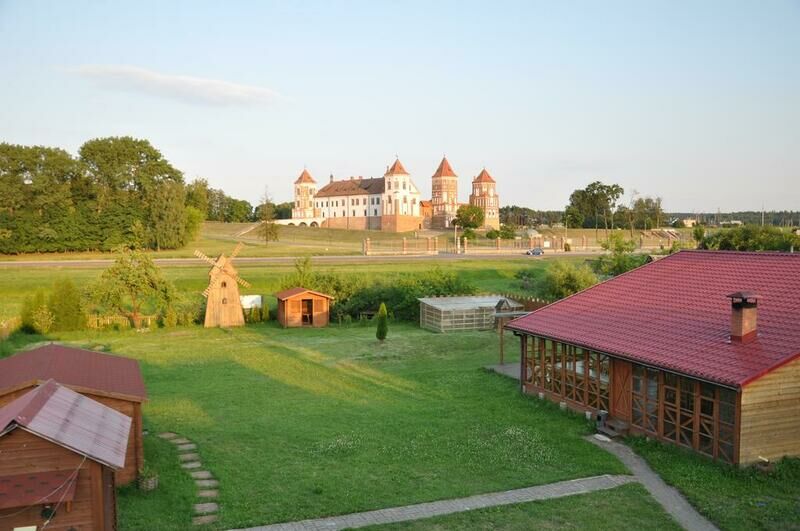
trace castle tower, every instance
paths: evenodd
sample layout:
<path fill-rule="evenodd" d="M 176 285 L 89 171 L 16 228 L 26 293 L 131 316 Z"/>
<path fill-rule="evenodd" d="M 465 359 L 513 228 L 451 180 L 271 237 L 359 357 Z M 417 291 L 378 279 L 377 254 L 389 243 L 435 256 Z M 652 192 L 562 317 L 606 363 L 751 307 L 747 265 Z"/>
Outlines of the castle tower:
<path fill-rule="evenodd" d="M 294 205 L 292 211 L 292 219 L 303 219 L 316 217 L 317 212 L 315 208 L 314 201 L 316 193 L 316 182 L 312 177 L 305 168 L 294 184 Z"/>
<path fill-rule="evenodd" d="M 383 177 L 384 184 L 383 189 L 381 229 L 385 231 L 396 232 L 404 232 L 422 229 L 422 217 L 420 211 L 420 205 L 421 199 L 419 191 L 398 157 L 387 170 Z"/>
<path fill-rule="evenodd" d="M 444 157 L 432 177 L 432 194 L 431 198 L 432 218 L 432 227 L 441 229 L 450 227 L 451 221 L 456 215 L 458 208 L 458 179 L 447 159 Z"/>
<path fill-rule="evenodd" d="M 499 214 L 499 198 L 496 192 L 496 183 L 485 168 L 472 180 L 472 193 L 469 199 L 470 205 L 477 206 L 484 210 L 484 226 L 487 228 L 499 229 L 500 225 Z"/>

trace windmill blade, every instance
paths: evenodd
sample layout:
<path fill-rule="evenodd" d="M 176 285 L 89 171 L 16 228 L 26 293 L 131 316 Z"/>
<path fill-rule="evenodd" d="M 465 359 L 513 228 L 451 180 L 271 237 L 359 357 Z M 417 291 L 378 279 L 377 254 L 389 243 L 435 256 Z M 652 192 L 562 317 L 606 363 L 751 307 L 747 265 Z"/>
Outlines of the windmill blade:
<path fill-rule="evenodd" d="M 249 288 L 251 287 L 251 284 L 243 279 L 237 275 L 235 276 L 234 277 L 235 281 L 244 287 Z"/>
<path fill-rule="evenodd" d="M 203 253 L 199 250 L 195 250 L 194 255 L 198 258 L 208 263 L 213 266 L 217 265 L 216 264 L 216 261 L 212 259 Z"/>
<path fill-rule="evenodd" d="M 236 246 L 230 256 L 231 259 L 235 258 L 240 252 L 244 247 L 244 245 L 242 242 L 238 242 Z"/>
<path fill-rule="evenodd" d="M 207 298 L 211 290 L 216 288 L 217 286 L 220 282 L 220 277 L 216 277 L 212 278 L 208 286 L 207 287 L 202 293 L 205 298 Z"/>

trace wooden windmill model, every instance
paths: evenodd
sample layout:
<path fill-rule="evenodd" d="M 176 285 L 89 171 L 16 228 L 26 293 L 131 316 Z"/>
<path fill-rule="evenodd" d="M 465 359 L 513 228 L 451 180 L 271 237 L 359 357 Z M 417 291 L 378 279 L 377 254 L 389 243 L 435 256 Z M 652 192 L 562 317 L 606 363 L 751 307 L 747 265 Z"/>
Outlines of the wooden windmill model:
<path fill-rule="evenodd" d="M 208 274 L 210 278 L 208 286 L 202 294 L 207 300 L 204 323 L 204 327 L 232 327 L 244 325 L 244 316 L 239 293 L 239 284 L 245 287 L 250 287 L 249 283 L 241 278 L 233 265 L 233 260 L 239 253 L 243 247 L 243 243 L 238 243 L 229 258 L 222 254 L 215 260 L 198 250 L 194 251 L 195 256 L 209 263 L 212 267 Z"/>

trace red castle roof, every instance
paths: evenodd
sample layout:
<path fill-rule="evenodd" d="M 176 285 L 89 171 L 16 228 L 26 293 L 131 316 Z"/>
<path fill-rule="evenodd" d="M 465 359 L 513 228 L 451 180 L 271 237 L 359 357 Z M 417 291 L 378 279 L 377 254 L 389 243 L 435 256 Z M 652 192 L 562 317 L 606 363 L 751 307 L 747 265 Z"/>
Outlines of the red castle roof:
<path fill-rule="evenodd" d="M 682 251 L 594 286 L 515 320 L 507 325 L 509 329 L 553 339 L 618 356 L 636 362 L 732 387 L 742 386 L 800 356 L 800 254 L 715 251 Z M 747 344 L 730 342 L 731 301 L 726 297 L 737 290 L 759 293 L 757 339 Z"/>
<path fill-rule="evenodd" d="M 305 167 L 303 171 L 298 178 L 294 183 L 294 184 L 298 184 L 305 183 L 315 184 L 316 182 L 312 177 Z"/>
<path fill-rule="evenodd" d="M 489 182 L 494 183 L 495 181 L 494 180 L 485 168 L 483 168 L 481 172 L 475 178 L 473 181 L 474 183 L 483 182 Z"/>
<path fill-rule="evenodd" d="M 398 158 L 395 161 L 387 171 L 386 174 L 390 176 L 397 175 L 409 175 Z"/>
<path fill-rule="evenodd" d="M 457 177 L 452 168 L 448 160 L 444 156 L 435 173 L 433 174 L 432 178 L 443 177 Z"/>

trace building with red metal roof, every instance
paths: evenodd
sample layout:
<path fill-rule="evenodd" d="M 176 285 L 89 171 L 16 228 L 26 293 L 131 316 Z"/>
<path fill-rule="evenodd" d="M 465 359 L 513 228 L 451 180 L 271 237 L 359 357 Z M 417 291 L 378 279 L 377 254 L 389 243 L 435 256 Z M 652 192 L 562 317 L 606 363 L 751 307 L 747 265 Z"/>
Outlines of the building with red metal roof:
<path fill-rule="evenodd" d="M 50 525 L 58 529 L 81 528 L 104 530 L 116 529 L 116 511 L 114 471 L 124 468 L 132 421 L 129 417 L 55 382 L 48 381 L 0 408 L 0 519 L 11 528 Z"/>
<path fill-rule="evenodd" d="M 148 398 L 138 361 L 130 358 L 56 344 L 49 344 L 0 359 L 0 406 L 7 404 L 44 382 L 50 379 L 109 407 L 133 419 L 133 427 L 130 431 L 130 440 L 127 446 L 128 456 L 125 467 L 116 474 L 116 481 L 121 485 L 135 480 L 144 463 L 141 405 Z"/>
<path fill-rule="evenodd" d="M 512 321 L 506 326 L 522 339 L 522 388 L 582 410 L 610 412 L 611 425 L 673 442 L 734 464 L 800 454 L 800 337 L 800 254 L 711 251 L 682 251 L 619 276 Z"/>

